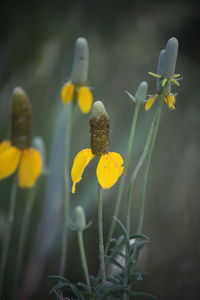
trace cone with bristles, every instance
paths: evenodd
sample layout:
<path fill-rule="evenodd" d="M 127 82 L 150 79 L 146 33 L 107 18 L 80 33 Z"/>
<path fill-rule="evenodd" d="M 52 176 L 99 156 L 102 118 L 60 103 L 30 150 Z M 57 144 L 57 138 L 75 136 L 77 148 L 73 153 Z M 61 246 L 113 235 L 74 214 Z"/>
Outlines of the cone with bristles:
<path fill-rule="evenodd" d="M 86 39 L 82 37 L 81 37 L 77 39 L 75 45 L 74 56 L 71 75 L 71 80 L 75 85 L 79 86 L 83 85 L 87 85 L 88 75 L 89 57 L 89 53 L 88 44 Z"/>
<path fill-rule="evenodd" d="M 96 101 L 93 106 L 90 119 L 91 147 L 92 153 L 99 156 L 108 153 L 109 149 L 109 117 L 102 102 L 100 101 Z"/>
<path fill-rule="evenodd" d="M 169 79 L 173 78 L 173 77 L 175 73 L 176 64 L 178 52 L 178 40 L 174 37 L 173 37 L 168 40 L 165 50 L 163 67 L 162 72 L 161 74 L 163 78 Z"/>
<path fill-rule="evenodd" d="M 32 111 L 30 101 L 27 95 L 24 90 L 20 87 L 18 87 L 14 89 L 12 98 L 11 109 L 11 142 L 13 146 L 15 146 L 20 149 L 25 149 L 30 147 L 31 146 L 32 138 Z"/>
<path fill-rule="evenodd" d="M 164 64 L 165 56 L 165 49 L 163 49 L 160 53 L 158 60 L 157 69 L 157 73 L 158 75 L 162 75 L 163 73 Z M 160 94 L 162 93 L 162 88 L 163 90 L 162 84 L 162 80 L 161 78 L 157 78 L 156 81 L 156 83 L 157 93 Z"/>

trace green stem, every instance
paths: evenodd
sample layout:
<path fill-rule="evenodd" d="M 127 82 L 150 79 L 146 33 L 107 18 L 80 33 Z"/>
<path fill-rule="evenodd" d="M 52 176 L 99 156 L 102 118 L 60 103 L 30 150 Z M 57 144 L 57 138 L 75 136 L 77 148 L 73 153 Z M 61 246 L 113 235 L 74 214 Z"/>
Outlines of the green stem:
<path fill-rule="evenodd" d="M 78 240 L 80 252 L 81 261 L 83 270 L 84 271 L 85 279 L 89 289 L 90 292 L 91 290 L 91 286 L 89 276 L 88 267 L 86 257 L 84 245 L 83 236 L 83 230 L 78 230 Z"/>
<path fill-rule="evenodd" d="M 0 279 L 0 299 L 1 297 L 1 296 L 3 285 L 5 270 L 6 265 L 7 263 L 8 253 L 11 237 L 12 229 L 14 221 L 14 217 L 16 204 L 17 194 L 17 181 L 16 174 L 13 179 L 11 194 L 10 199 L 10 205 L 9 209 L 8 222 L 6 228 L 5 238 L 3 244 L 2 255 L 1 260 Z"/>
<path fill-rule="evenodd" d="M 33 206 L 37 188 L 37 183 L 29 192 L 28 198 L 26 202 L 25 213 L 24 211 L 23 219 L 21 225 L 21 231 L 19 241 L 18 250 L 16 259 L 17 259 L 16 264 L 15 279 L 14 290 L 14 294 L 17 288 L 20 275 L 21 268 L 22 264 L 22 260 L 24 256 L 25 247 L 27 236 L 27 234 L 29 227 L 32 211 Z"/>
<path fill-rule="evenodd" d="M 106 283 L 105 263 L 104 258 L 104 249 L 103 232 L 103 191 L 102 187 L 98 184 L 98 221 L 99 239 L 99 250 L 100 268 L 100 275 L 102 279 L 102 283 Z"/>
<path fill-rule="evenodd" d="M 126 176 L 131 157 L 134 139 L 135 138 L 135 134 L 137 122 L 140 107 L 140 103 L 136 103 L 135 109 L 134 111 L 132 123 L 131 127 L 130 134 L 129 138 L 127 151 L 125 155 L 124 168 L 124 169 L 123 173 L 121 177 L 119 189 L 116 201 L 116 203 L 114 211 L 114 216 L 117 217 L 118 217 L 120 207 L 125 185 L 126 180 Z M 107 255 L 109 250 L 110 244 L 110 242 L 114 232 L 116 224 L 116 222 L 115 218 L 113 218 L 107 240 L 105 251 L 105 252 Z"/>
<path fill-rule="evenodd" d="M 67 251 L 67 244 L 68 224 L 69 217 L 70 201 L 70 194 L 71 196 L 69 169 L 70 171 L 70 161 L 71 143 L 72 135 L 73 121 L 75 105 L 73 100 L 69 105 L 68 119 L 67 126 L 67 132 L 65 142 L 65 159 L 64 170 L 65 182 L 64 201 L 63 206 L 64 220 L 62 238 L 61 258 L 60 259 L 59 274 L 64 277 L 66 263 Z"/>
<path fill-rule="evenodd" d="M 145 200 L 146 194 L 146 190 L 148 177 L 150 164 L 153 150 L 157 134 L 160 121 L 161 114 L 162 110 L 163 100 L 161 99 L 162 100 L 159 105 L 159 107 L 157 111 L 157 117 L 154 129 L 154 131 L 152 134 L 152 139 L 151 144 L 149 148 L 149 151 L 146 166 L 144 172 L 144 179 L 143 183 L 142 198 L 140 203 L 139 201 L 139 216 L 137 228 L 136 232 L 139 234 L 143 233 L 142 232 L 143 223 L 144 219 Z"/>
<path fill-rule="evenodd" d="M 159 110 L 157 110 L 153 119 L 147 138 L 144 149 L 140 158 L 134 170 L 130 179 L 128 191 L 127 211 L 126 214 L 126 227 L 128 235 L 130 234 L 131 218 L 131 212 L 132 210 L 131 205 L 132 207 L 133 190 L 136 178 L 149 152 L 151 147 L 152 141 L 155 131 L 159 117 Z"/>

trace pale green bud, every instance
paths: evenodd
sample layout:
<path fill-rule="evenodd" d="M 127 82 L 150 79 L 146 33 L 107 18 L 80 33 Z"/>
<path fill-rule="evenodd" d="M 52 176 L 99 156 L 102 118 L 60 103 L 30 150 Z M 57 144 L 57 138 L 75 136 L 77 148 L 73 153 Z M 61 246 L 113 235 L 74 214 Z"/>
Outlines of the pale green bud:
<path fill-rule="evenodd" d="M 86 39 L 82 37 L 81 37 L 77 39 L 75 45 L 74 56 L 72 68 L 71 77 L 71 81 L 76 85 L 87 85 L 88 74 L 89 60 L 89 53 L 88 44 Z"/>
<path fill-rule="evenodd" d="M 148 85 L 146 81 L 144 81 L 140 83 L 136 91 L 135 96 L 135 102 L 137 103 L 141 103 L 141 104 L 145 102 L 146 102 L 147 91 L 148 89 Z"/>
<path fill-rule="evenodd" d="M 76 230 L 84 230 L 86 226 L 86 221 L 84 209 L 80 206 L 78 206 L 75 208 L 74 217 L 74 223 Z"/>

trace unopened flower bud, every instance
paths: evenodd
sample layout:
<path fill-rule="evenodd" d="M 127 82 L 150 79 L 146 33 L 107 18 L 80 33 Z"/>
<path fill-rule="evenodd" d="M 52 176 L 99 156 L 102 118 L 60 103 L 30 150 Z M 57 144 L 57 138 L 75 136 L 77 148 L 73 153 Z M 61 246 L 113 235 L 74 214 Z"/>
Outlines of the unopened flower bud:
<path fill-rule="evenodd" d="M 178 50 L 178 40 L 174 37 L 173 37 L 168 40 L 165 50 L 164 60 L 162 73 L 161 74 L 163 78 L 172 79 L 175 73 Z"/>
<path fill-rule="evenodd" d="M 32 134 L 31 136 L 32 126 L 32 111 L 30 101 L 27 95 L 23 89 L 19 87 L 18 87 L 14 89 L 12 98 L 11 109 L 11 124 L 12 122 L 11 131 L 11 139 L 12 145 L 16 146 L 17 148 L 22 149 L 28 148 L 31 146 Z"/>
<path fill-rule="evenodd" d="M 146 102 L 147 91 L 148 89 L 148 85 L 146 81 L 144 81 L 140 83 L 136 91 L 135 96 L 135 102 L 137 103 L 141 103 L 141 104 L 145 102 Z"/>
<path fill-rule="evenodd" d="M 71 76 L 71 80 L 74 84 L 79 86 L 83 85 L 87 85 L 88 74 L 89 58 L 89 52 L 87 40 L 84 38 L 81 37 L 77 39 L 75 45 L 74 57 L 73 62 Z"/>
<path fill-rule="evenodd" d="M 102 102 L 100 101 L 96 101 L 93 106 L 90 119 L 90 123 L 91 143 L 91 147 L 92 153 L 96 155 L 100 155 L 108 153 L 109 149 L 109 117 Z"/>
<path fill-rule="evenodd" d="M 74 217 L 74 223 L 76 230 L 84 230 L 86 226 L 86 221 L 84 209 L 80 206 L 78 206 L 75 208 Z"/>

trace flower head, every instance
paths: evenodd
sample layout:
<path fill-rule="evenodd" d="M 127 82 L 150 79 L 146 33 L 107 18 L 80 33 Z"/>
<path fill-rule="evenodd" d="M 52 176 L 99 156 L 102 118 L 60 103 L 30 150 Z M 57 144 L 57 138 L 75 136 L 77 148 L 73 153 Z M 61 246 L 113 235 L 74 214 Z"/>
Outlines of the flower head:
<path fill-rule="evenodd" d="M 156 99 L 162 96 L 163 99 L 170 109 L 170 110 L 174 110 L 176 106 L 174 106 L 176 101 L 175 96 L 171 91 L 171 88 L 173 84 L 177 85 L 178 86 L 180 85 L 177 80 L 180 79 L 180 74 L 175 74 L 175 70 L 177 58 L 178 50 L 178 40 L 174 37 L 173 37 L 169 39 L 167 43 L 166 48 L 161 51 L 159 56 L 157 68 L 157 73 L 155 73 L 149 72 L 149 74 L 155 77 L 156 77 L 156 85 L 157 93 L 154 95 L 150 96 L 150 97 L 147 101 L 145 106 L 145 110 L 149 110 L 152 106 Z"/>
<path fill-rule="evenodd" d="M 12 122 L 11 131 L 11 139 L 0 143 L 0 179 L 6 178 L 14 173 L 18 168 L 18 185 L 22 188 L 28 188 L 32 187 L 35 183 L 36 179 L 40 176 L 42 167 L 42 160 L 39 151 L 31 147 L 31 114 L 31 106 L 28 97 L 22 88 L 15 88 L 13 94 L 11 110 L 11 118 Z"/>
<path fill-rule="evenodd" d="M 81 181 L 84 170 L 89 163 L 93 158 L 98 157 L 99 159 L 96 172 L 97 178 L 99 183 L 103 189 L 107 189 L 113 186 L 117 181 L 121 175 L 124 169 L 123 164 L 123 160 L 120 154 L 113 152 L 109 152 L 109 117 L 102 102 L 98 101 L 94 103 L 92 111 L 90 120 L 91 144 L 91 148 L 81 150 L 76 156 L 74 160 L 71 172 L 72 183 L 72 193 L 75 193 L 76 188 L 76 184 Z"/>
<path fill-rule="evenodd" d="M 78 100 L 79 107 L 82 113 L 88 113 L 91 109 L 93 98 L 92 94 L 88 86 L 87 81 L 88 76 L 89 56 L 89 52 L 87 40 L 81 37 L 76 40 L 75 46 L 74 57 L 71 74 L 71 80 L 66 83 L 63 87 L 61 91 L 61 97 L 64 104 L 66 104 L 70 101 L 74 100 Z"/>

